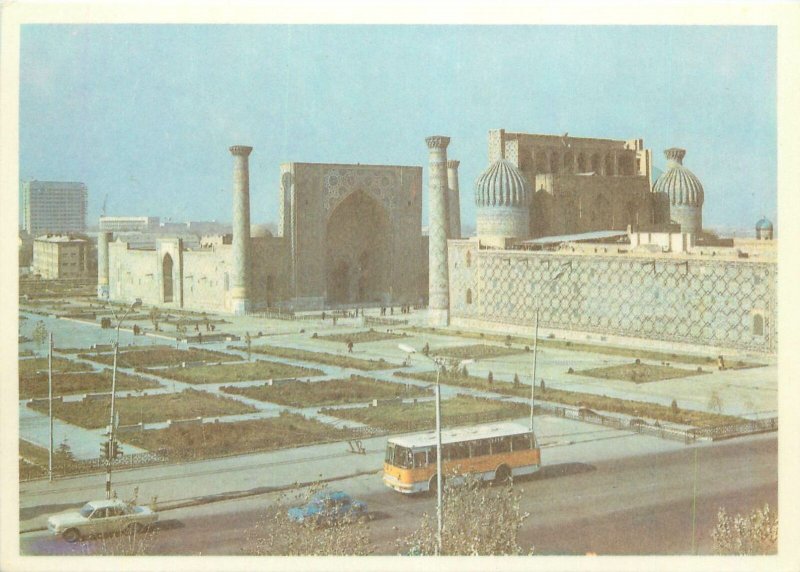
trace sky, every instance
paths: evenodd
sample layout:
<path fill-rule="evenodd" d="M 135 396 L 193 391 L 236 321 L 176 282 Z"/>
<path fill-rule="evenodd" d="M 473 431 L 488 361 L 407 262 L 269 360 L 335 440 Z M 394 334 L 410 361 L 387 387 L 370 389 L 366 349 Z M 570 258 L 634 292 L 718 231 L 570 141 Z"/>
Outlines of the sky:
<path fill-rule="evenodd" d="M 251 145 L 251 222 L 278 222 L 279 164 L 286 162 L 364 163 L 423 166 L 423 189 L 427 188 L 427 135 L 450 135 L 448 158 L 460 160 L 462 222 L 474 225 L 473 182 L 487 166 L 488 130 L 624 139 L 641 138 L 653 152 L 655 168 L 665 169 L 664 148 L 687 148 L 684 165 L 697 175 L 705 187 L 704 227 L 751 229 L 762 215 L 777 221 L 776 36 L 775 27 L 467 26 L 155 25 L 23 25 L 21 37 L 20 72 L 20 175 L 22 179 L 83 181 L 89 188 L 89 225 L 96 224 L 105 200 L 108 215 L 146 215 L 179 220 L 231 220 L 232 159 L 227 148 L 235 144 Z"/>

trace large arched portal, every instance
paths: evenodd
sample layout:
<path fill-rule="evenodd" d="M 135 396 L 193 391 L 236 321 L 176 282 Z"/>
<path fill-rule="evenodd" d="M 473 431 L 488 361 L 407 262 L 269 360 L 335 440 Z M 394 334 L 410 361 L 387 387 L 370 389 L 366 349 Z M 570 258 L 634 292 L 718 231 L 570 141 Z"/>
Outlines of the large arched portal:
<path fill-rule="evenodd" d="M 165 303 L 173 301 L 173 261 L 171 256 L 168 252 L 164 257 L 162 262 L 163 290 L 163 300 Z"/>
<path fill-rule="evenodd" d="M 363 191 L 356 191 L 339 204 L 332 213 L 327 223 L 326 242 L 326 271 L 327 303 L 331 305 L 361 303 L 387 303 L 390 296 L 390 271 L 392 262 L 390 258 L 390 224 L 386 211 L 378 202 Z"/>

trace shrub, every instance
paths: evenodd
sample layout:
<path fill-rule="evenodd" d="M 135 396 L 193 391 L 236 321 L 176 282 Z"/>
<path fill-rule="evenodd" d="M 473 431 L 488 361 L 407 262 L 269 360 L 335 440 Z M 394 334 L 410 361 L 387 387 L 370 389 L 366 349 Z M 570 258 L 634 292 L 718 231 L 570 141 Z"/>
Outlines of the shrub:
<path fill-rule="evenodd" d="M 487 378 L 487 382 L 490 384 L 492 384 L 494 380 L 493 377 L 493 373 L 490 371 L 488 374 Z"/>
<path fill-rule="evenodd" d="M 520 380 L 518 375 L 519 374 L 515 373 L 513 381 L 513 384 L 515 388 L 519 388 L 520 384 Z"/>
<path fill-rule="evenodd" d="M 532 553 L 532 547 L 527 550 L 520 545 L 518 539 L 520 529 L 528 514 L 521 511 L 520 500 L 523 491 L 514 489 L 511 485 L 489 488 L 483 487 L 478 479 L 468 475 L 460 484 L 453 479 L 447 479 L 444 486 L 443 513 L 442 555 L 478 556 L 483 555 L 522 555 Z M 435 555 L 437 547 L 437 519 L 435 511 L 433 515 L 425 513 L 418 529 L 403 542 L 413 555 Z"/>
<path fill-rule="evenodd" d="M 672 413 L 677 414 L 679 411 L 678 405 L 676 400 L 674 398 L 671 403 L 671 409 Z"/>
<path fill-rule="evenodd" d="M 737 514 L 732 518 L 722 507 L 718 510 L 717 523 L 711 534 L 715 553 L 723 555 L 753 555 L 774 554 L 777 549 L 778 527 L 778 515 L 770 509 L 769 505 L 765 504 L 763 509 L 755 509 L 748 515 Z"/>

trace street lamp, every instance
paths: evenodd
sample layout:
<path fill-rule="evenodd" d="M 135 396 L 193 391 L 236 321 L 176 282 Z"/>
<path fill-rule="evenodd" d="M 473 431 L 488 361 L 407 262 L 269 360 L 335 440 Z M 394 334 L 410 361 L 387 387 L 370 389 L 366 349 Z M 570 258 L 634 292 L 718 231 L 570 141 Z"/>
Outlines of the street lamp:
<path fill-rule="evenodd" d="M 535 306 L 535 327 L 533 353 L 532 373 L 531 396 L 530 421 L 530 430 L 532 434 L 534 430 L 534 410 L 536 378 L 537 356 L 538 337 L 539 315 L 540 304 L 538 300 Z M 547 287 L 551 285 L 566 273 L 566 269 L 562 268 L 559 272 L 547 281 L 545 282 L 544 286 Z"/>
<path fill-rule="evenodd" d="M 117 322 L 116 331 L 116 339 L 114 345 L 114 353 L 112 373 L 111 403 L 110 424 L 108 433 L 109 437 L 106 453 L 106 483 L 105 487 L 106 499 L 111 499 L 111 485 L 112 463 L 113 455 L 116 450 L 115 443 L 115 401 L 116 379 L 120 331 L 122 323 L 133 310 L 143 304 L 141 298 L 136 298 L 126 310 L 122 318 L 118 318 L 112 304 L 108 304 L 114 318 Z"/>
<path fill-rule="evenodd" d="M 435 364 L 436 370 L 435 399 L 437 465 L 437 550 L 436 554 L 440 555 L 442 551 L 442 532 L 443 528 L 442 489 L 442 448 L 441 423 L 440 373 L 443 366 L 443 362 L 423 353 L 422 355 Z M 398 348 L 408 354 L 414 354 L 418 353 L 414 348 L 405 344 L 398 344 Z M 471 363 L 475 360 L 469 360 L 459 361 L 459 365 Z"/>

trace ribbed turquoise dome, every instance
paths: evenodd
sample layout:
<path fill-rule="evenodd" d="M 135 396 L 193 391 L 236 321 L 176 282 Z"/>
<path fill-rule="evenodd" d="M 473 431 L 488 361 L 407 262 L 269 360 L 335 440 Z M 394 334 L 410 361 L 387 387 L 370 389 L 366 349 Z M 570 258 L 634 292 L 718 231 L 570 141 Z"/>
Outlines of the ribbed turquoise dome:
<path fill-rule="evenodd" d="M 670 204 L 701 207 L 704 201 L 704 193 L 702 184 L 696 176 L 688 169 L 681 164 L 686 151 L 678 148 L 670 148 L 664 152 L 669 161 L 667 170 L 657 179 L 653 187 L 653 192 L 662 192 L 668 194 Z"/>
<path fill-rule="evenodd" d="M 499 159 L 490 165 L 478 178 L 475 183 L 475 202 L 478 207 L 504 206 L 509 207 L 519 206 L 526 207 L 530 204 L 530 185 L 523 175 L 514 164 L 504 159 Z"/>

